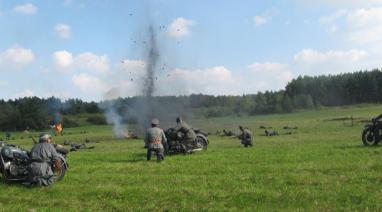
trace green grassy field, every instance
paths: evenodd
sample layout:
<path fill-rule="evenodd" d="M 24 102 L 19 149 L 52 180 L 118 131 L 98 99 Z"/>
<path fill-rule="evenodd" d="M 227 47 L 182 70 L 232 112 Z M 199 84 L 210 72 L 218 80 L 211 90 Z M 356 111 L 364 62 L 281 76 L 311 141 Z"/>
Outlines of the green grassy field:
<path fill-rule="evenodd" d="M 255 146 L 251 148 L 243 148 L 238 139 L 210 135 L 210 144 L 207 151 L 189 155 L 168 156 L 163 163 L 145 162 L 145 151 L 142 140 L 114 140 L 109 127 L 92 126 L 65 130 L 71 134 L 54 138 L 60 144 L 66 139 L 83 142 L 86 137 L 99 140 L 94 149 L 69 153 L 70 168 L 64 180 L 46 188 L 26 188 L 20 185 L 0 183 L 0 211 L 25 211 L 31 209 L 39 211 L 77 211 L 81 210 L 98 211 L 112 210 L 119 211 L 155 210 L 162 211 L 194 210 L 231 211 L 261 211 L 280 210 L 339 211 L 337 210 L 382 211 L 382 145 L 375 147 L 363 147 L 360 136 L 363 126 L 362 120 L 366 120 L 382 112 L 382 106 L 366 106 L 344 108 L 333 108 L 316 111 L 306 111 L 289 114 L 256 116 L 257 117 L 232 117 L 190 120 L 189 124 L 210 132 L 225 128 L 235 130 L 239 124 L 250 127 L 255 133 Z M 295 134 L 270 137 L 261 136 L 264 132 L 258 127 L 262 125 L 271 126 L 281 134 L 291 131 Z M 13 134 L 16 139 L 11 142 L 27 148 L 31 148 L 31 141 L 23 133 Z M 299 127 L 296 131 L 281 129 L 286 125 Z M 354 120 L 352 127 L 350 120 L 340 120 L 353 115 Z M 85 134 L 80 132 L 89 131 Z"/>

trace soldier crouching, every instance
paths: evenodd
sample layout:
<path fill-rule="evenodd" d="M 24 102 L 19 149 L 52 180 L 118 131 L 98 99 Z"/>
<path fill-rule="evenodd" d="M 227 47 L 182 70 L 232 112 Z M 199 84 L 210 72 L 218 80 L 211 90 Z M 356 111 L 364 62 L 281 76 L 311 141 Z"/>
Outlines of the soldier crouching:
<path fill-rule="evenodd" d="M 155 152 L 157 157 L 157 161 L 159 162 L 163 160 L 164 160 L 164 145 L 166 144 L 167 140 L 163 131 L 159 126 L 159 120 L 157 119 L 152 119 L 151 124 L 151 128 L 147 129 L 147 131 L 145 137 L 145 145 L 148 147 L 147 152 L 147 161 L 151 160 L 152 153 Z"/>
<path fill-rule="evenodd" d="M 253 145 L 253 137 L 252 133 L 249 129 L 242 127 L 244 126 L 239 126 L 239 128 L 241 132 L 240 138 L 241 140 L 241 144 L 245 145 L 243 146 L 246 147 L 252 147 Z"/>
<path fill-rule="evenodd" d="M 52 144 L 52 137 L 48 134 L 44 133 L 40 135 L 39 143 L 34 146 L 31 151 L 30 154 L 32 162 L 30 165 L 29 170 L 28 182 L 26 184 L 32 185 L 43 186 L 48 186 L 54 182 L 54 174 L 50 165 L 55 161 L 59 159 L 58 154 L 56 150 Z"/>

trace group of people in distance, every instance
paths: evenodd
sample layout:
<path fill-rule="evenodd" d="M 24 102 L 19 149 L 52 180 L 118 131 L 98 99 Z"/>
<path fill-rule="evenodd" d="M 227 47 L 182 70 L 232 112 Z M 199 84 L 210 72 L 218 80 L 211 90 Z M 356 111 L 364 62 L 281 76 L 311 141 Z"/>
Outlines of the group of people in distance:
<path fill-rule="evenodd" d="M 147 131 L 145 137 L 145 145 L 147 148 L 147 160 L 150 160 L 153 153 L 156 153 L 158 163 L 159 162 L 163 160 L 164 160 L 164 145 L 166 145 L 167 139 L 165 135 L 163 130 L 159 127 L 159 120 L 155 118 L 151 120 L 151 128 L 147 129 Z M 174 130 L 176 132 L 180 132 L 183 134 L 182 141 L 186 143 L 194 142 L 196 139 L 196 135 L 193 129 L 185 122 L 179 117 L 176 119 L 177 125 Z"/>
<path fill-rule="evenodd" d="M 144 141 L 147 148 L 147 160 L 151 160 L 152 154 L 155 153 L 157 157 L 158 162 L 164 160 L 164 145 L 166 145 L 167 141 L 166 137 L 163 130 L 159 126 L 159 120 L 155 118 L 151 120 L 151 128 L 147 129 Z M 190 126 L 179 117 L 176 119 L 177 125 L 174 132 L 180 132 L 184 135 L 183 140 L 185 142 L 192 142 L 196 139 L 196 135 Z M 242 134 L 238 137 L 241 139 L 241 143 L 246 147 L 253 147 L 253 137 L 252 132 L 247 128 L 242 127 L 244 126 L 238 126 Z"/>

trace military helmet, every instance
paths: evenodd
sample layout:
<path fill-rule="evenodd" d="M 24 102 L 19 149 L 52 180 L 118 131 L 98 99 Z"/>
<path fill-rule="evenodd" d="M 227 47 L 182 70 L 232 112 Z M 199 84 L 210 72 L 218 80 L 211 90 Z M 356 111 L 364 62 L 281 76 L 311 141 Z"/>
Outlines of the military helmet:
<path fill-rule="evenodd" d="M 151 124 L 154 125 L 159 125 L 159 120 L 156 118 L 155 118 L 151 120 Z"/>
<path fill-rule="evenodd" d="M 46 142 L 50 139 L 52 138 L 50 134 L 46 133 L 41 133 L 39 139 L 40 144 L 42 142 Z"/>

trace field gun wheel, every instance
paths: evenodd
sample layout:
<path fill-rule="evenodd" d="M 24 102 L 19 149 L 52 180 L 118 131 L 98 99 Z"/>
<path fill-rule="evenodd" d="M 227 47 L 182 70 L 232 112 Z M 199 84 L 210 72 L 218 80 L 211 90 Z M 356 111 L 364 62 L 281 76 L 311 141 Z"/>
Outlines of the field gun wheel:
<path fill-rule="evenodd" d="M 365 146 L 370 146 L 379 144 L 378 143 L 378 142 L 374 135 L 373 131 L 370 129 L 365 129 L 362 134 L 362 141 Z"/>

